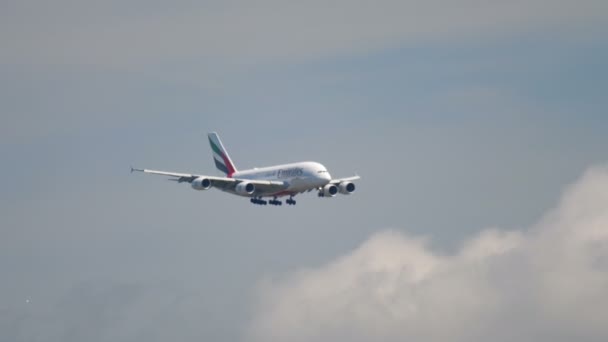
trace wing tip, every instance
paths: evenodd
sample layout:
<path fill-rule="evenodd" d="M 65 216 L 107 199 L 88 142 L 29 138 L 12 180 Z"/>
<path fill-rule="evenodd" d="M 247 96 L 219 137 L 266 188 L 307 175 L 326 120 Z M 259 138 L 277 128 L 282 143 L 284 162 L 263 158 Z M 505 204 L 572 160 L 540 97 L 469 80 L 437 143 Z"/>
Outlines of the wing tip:
<path fill-rule="evenodd" d="M 142 169 L 134 168 L 132 165 L 130 168 L 130 173 L 133 173 L 135 171 L 140 172 L 144 172 L 144 170 Z"/>

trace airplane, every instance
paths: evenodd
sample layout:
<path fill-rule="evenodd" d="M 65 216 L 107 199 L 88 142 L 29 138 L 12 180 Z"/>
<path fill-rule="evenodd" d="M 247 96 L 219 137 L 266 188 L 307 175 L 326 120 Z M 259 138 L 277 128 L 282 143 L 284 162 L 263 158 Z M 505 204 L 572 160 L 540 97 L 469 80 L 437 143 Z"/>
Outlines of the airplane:
<path fill-rule="evenodd" d="M 339 194 L 349 195 L 354 192 L 356 188 L 353 181 L 360 179 L 359 175 L 345 178 L 332 179 L 326 167 L 317 162 L 307 161 L 238 171 L 216 132 L 208 133 L 208 138 L 212 151 L 215 167 L 227 176 L 222 177 L 141 169 L 131 167 L 131 171 L 167 176 L 172 180 L 181 183 L 185 182 L 190 183 L 192 188 L 196 190 L 207 190 L 213 187 L 225 192 L 244 197 L 249 197 L 251 203 L 259 205 L 271 205 L 279 206 L 283 203 L 277 198 L 289 196 L 285 202 L 289 205 L 297 205 L 294 198 L 297 194 L 318 190 L 318 197 L 333 197 Z M 268 201 L 264 200 L 265 197 L 273 198 Z"/>

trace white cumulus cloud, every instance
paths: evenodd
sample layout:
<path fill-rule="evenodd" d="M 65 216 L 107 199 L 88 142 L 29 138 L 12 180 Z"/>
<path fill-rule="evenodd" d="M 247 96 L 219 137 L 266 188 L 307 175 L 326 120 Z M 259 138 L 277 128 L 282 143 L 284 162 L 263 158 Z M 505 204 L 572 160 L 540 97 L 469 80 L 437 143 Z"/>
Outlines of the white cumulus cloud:
<path fill-rule="evenodd" d="M 263 280 L 257 295 L 253 321 L 248 331 L 247 340 L 264 341 L 569 341 L 577 340 L 594 341 L 608 341 L 608 222 L 608 167 L 597 167 L 589 170 L 574 184 L 567 189 L 556 208 L 547 213 L 540 222 L 524 231 L 486 230 L 464 243 L 456 253 L 442 254 L 430 248 L 426 238 L 411 237 L 395 231 L 377 233 L 352 252 L 317 268 L 299 270 L 280 278 Z"/>

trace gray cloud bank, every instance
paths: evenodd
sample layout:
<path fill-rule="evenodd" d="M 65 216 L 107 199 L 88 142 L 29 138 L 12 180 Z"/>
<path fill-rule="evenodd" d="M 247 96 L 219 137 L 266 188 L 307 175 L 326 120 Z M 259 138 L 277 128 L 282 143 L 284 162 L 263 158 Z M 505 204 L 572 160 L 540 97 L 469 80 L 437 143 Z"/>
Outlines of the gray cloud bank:
<path fill-rule="evenodd" d="M 148 1 L 113 1 L 99 2 L 62 0 L 53 2 L 23 1 L 8 3 L 0 16 L 0 38 L 4 49 L 0 62 L 6 63 L 77 64 L 128 67 L 201 61 L 205 63 L 231 62 L 248 64 L 273 61 L 299 61 L 394 47 L 410 42 L 451 41 L 455 39 L 474 39 L 526 34 L 532 32 L 576 39 L 590 34 L 601 36 L 605 28 L 606 0 L 580 0 L 475 1 L 471 0 L 451 1 L 421 0 L 399 1 L 388 0 L 376 1 L 317 1 L 295 2 L 270 0 L 210 2 L 171 1 L 170 6 Z"/>
<path fill-rule="evenodd" d="M 540 222 L 524 231 L 486 230 L 464 243 L 455 254 L 442 254 L 431 249 L 426 238 L 411 237 L 394 231 L 377 233 L 352 252 L 317 268 L 299 270 L 278 279 L 266 279 L 260 284 L 254 316 L 246 340 L 267 341 L 525 341 L 608 341 L 608 185 L 608 166 L 591 168 L 574 184 L 565 191 L 557 207 L 545 215 Z"/>

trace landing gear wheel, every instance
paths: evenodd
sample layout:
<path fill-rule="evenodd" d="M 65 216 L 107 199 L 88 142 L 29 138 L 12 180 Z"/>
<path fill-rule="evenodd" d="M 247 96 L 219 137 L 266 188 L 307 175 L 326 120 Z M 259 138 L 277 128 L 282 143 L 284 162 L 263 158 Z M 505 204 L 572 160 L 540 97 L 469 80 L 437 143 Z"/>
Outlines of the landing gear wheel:
<path fill-rule="evenodd" d="M 254 198 L 256 197 L 250 199 L 250 201 L 251 203 L 261 205 L 267 205 L 267 201 L 263 200 L 260 198 Z"/>

